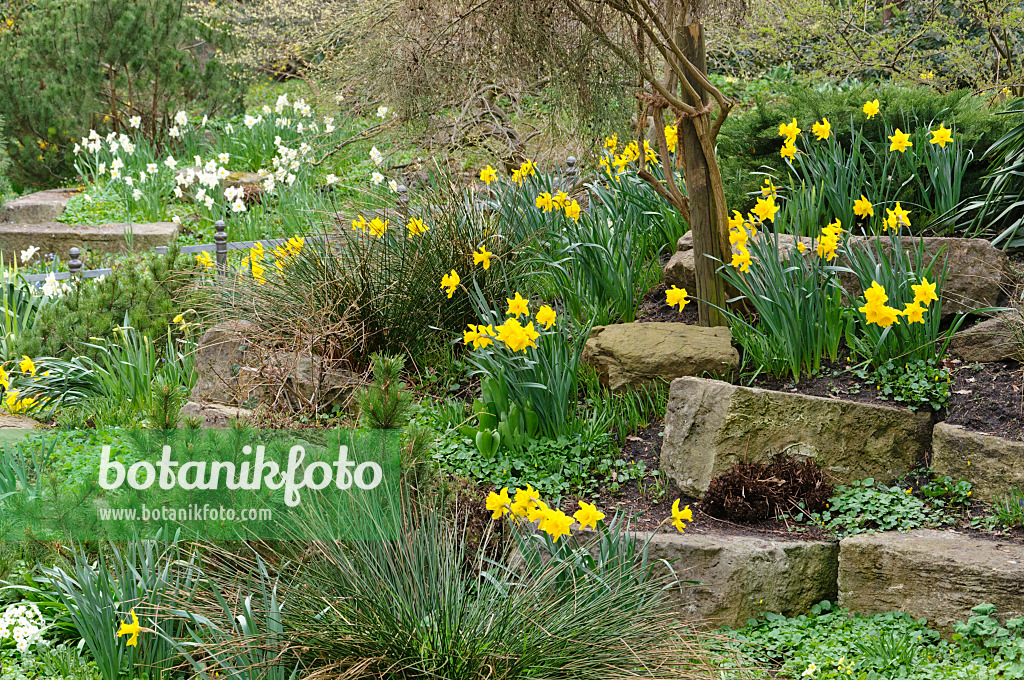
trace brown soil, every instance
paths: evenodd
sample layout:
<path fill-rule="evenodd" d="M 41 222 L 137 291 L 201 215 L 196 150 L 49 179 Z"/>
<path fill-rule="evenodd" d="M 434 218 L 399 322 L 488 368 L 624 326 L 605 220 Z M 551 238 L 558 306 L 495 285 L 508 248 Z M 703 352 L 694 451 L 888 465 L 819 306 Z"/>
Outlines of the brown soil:
<path fill-rule="evenodd" d="M 954 372 L 951 399 L 946 420 L 950 423 L 960 425 L 970 430 L 996 435 L 1014 440 L 1024 440 L 1024 372 L 1021 367 L 1010 362 L 963 366 Z"/>

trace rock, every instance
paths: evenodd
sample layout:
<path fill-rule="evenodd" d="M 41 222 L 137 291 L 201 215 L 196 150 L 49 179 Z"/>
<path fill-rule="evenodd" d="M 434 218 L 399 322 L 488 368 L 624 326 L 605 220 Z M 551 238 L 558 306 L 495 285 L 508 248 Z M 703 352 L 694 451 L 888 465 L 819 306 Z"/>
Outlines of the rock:
<path fill-rule="evenodd" d="M 942 270 L 943 262 L 947 268 L 947 279 L 942 289 L 943 299 L 942 318 L 948 318 L 960 313 L 970 313 L 977 309 L 1003 306 L 1012 284 L 1008 259 L 1005 253 L 992 246 L 988 240 L 936 237 L 918 238 L 906 236 L 901 239 L 905 250 L 913 253 L 922 239 L 925 251 L 924 266 L 931 264 L 939 256 L 942 260 L 935 264 L 935 280 Z M 862 291 L 853 274 L 844 274 L 841 278 L 844 288 L 853 295 L 860 295 Z M 875 237 L 851 237 L 848 242 L 848 248 L 863 247 Z M 891 239 L 881 238 L 881 246 L 887 252 L 891 247 Z"/>
<path fill-rule="evenodd" d="M 78 247 L 84 251 L 118 253 L 129 249 L 126 235 L 130 230 L 132 237 L 132 246 L 136 252 L 151 250 L 156 247 L 168 245 L 178 235 L 178 225 L 172 222 L 131 224 L 117 223 L 96 226 L 72 225 L 61 223 L 32 224 L 8 223 L 0 224 L 0 242 L 5 259 L 15 257 L 19 251 L 34 246 L 40 247 L 42 253 L 54 253 L 65 260 L 71 247 Z"/>
<path fill-rule="evenodd" d="M 927 237 L 923 239 L 925 251 L 925 265 L 931 264 L 941 253 L 942 261 L 936 265 L 936 275 L 940 272 L 944 261 L 948 269 L 946 282 L 943 288 L 943 317 L 947 318 L 959 313 L 969 313 L 981 308 L 1000 307 L 1005 303 L 1007 292 L 1013 287 L 1007 255 L 993 246 L 988 240 L 938 237 Z M 674 285 L 695 291 L 694 257 L 692 246 L 692 234 L 688 233 L 679 239 L 677 252 L 671 257 L 665 268 L 665 281 L 668 286 Z M 840 278 L 843 287 L 853 296 L 859 296 L 862 292 L 860 284 L 852 273 L 843 273 Z M 779 248 L 780 256 L 791 253 L 795 242 L 793 236 L 781 235 Z M 848 248 L 861 248 L 877 238 L 852 236 L 848 240 Z M 907 236 L 902 238 L 904 249 L 915 250 L 919 239 Z M 887 253 L 891 247 L 890 239 L 884 238 L 880 242 Z M 808 248 L 813 248 L 813 239 L 800 238 Z"/>
<path fill-rule="evenodd" d="M 358 377 L 350 372 L 332 369 L 318 356 L 307 351 L 263 350 L 250 341 L 257 329 L 251 322 L 238 320 L 219 323 L 206 331 L 200 340 L 195 355 L 195 365 L 198 377 L 191 394 L 192 401 L 202 404 L 213 403 L 248 406 L 256 402 L 277 403 L 283 400 L 298 408 L 310 406 L 342 405 L 359 382 Z"/>
<path fill-rule="evenodd" d="M 180 412 L 182 420 L 189 418 L 201 418 L 202 428 L 215 429 L 228 429 L 236 422 L 245 422 L 251 419 L 252 411 L 243 408 L 221 404 L 200 404 L 190 400 L 182 408 Z"/>
<path fill-rule="evenodd" d="M 731 333 L 727 327 L 707 328 L 678 323 L 643 322 L 593 327 L 583 354 L 583 360 L 596 368 L 602 383 L 614 391 L 640 386 L 665 378 L 700 375 L 707 373 L 723 375 L 739 368 L 739 354 L 731 343 Z"/>
<path fill-rule="evenodd" d="M 63 213 L 70 198 L 79 193 L 80 189 L 50 189 L 26 195 L 11 201 L 4 205 L 0 204 L 0 222 L 9 222 L 21 224 L 44 224 L 58 221 Z M 5 249 L 8 244 L 4 243 Z"/>
<path fill-rule="evenodd" d="M 0 415 L 0 429 L 34 429 L 40 426 L 39 422 L 26 416 L 5 413 Z"/>
<path fill-rule="evenodd" d="M 194 358 L 194 364 L 197 375 L 197 379 L 191 393 L 191 400 L 200 404 L 214 403 L 233 404 L 245 403 L 251 395 L 240 388 L 238 378 L 245 359 L 245 350 L 249 343 L 246 334 L 254 329 L 251 322 L 238 320 L 219 323 L 205 332 L 198 343 Z"/>
<path fill-rule="evenodd" d="M 940 422 L 933 430 L 933 448 L 932 467 L 939 475 L 947 475 L 956 480 L 965 479 L 972 483 L 972 497 L 980 500 L 991 501 L 1009 492 L 1012 486 L 1024 491 L 1024 442 L 1009 440 L 1001 437 L 969 431 L 959 426 Z"/>
<path fill-rule="evenodd" d="M 954 334 L 949 347 L 953 353 L 967 363 L 1004 361 L 1012 359 L 1020 361 L 1024 352 L 1024 319 L 1018 310 L 1004 312 Z"/>
<path fill-rule="evenodd" d="M 838 579 L 840 606 L 867 614 L 901 611 L 926 620 L 948 636 L 955 621 L 966 621 L 972 614 L 970 608 L 982 603 L 990 603 L 996 606 L 1000 615 L 1009 618 L 1024 616 L 1024 545 L 973 537 L 951 531 L 918 530 L 907 533 L 891 532 L 857 535 L 842 540 L 840 544 Z"/>
<path fill-rule="evenodd" d="M 889 482 L 913 470 L 921 463 L 930 444 L 933 419 L 931 415 L 907 410 L 840 400 L 737 386 L 714 380 L 683 377 L 671 382 L 660 465 L 666 475 L 685 495 L 700 496 L 705 492 L 712 478 L 729 470 L 739 461 L 765 462 L 778 452 L 811 459 L 839 484 L 869 477 Z"/>
<path fill-rule="evenodd" d="M 793 616 L 808 613 L 813 605 L 825 599 L 836 601 L 839 546 L 835 542 L 794 540 L 771 540 L 755 536 L 685 533 L 658 533 L 652 538 L 649 547 L 650 561 L 665 559 L 670 562 L 677 578 L 684 581 L 700 581 L 696 586 L 685 585 L 672 591 L 672 597 L 678 601 L 682 619 L 710 627 L 726 626 L 741 627 L 751 618 L 769 612 Z M 637 541 L 645 541 L 650 534 L 637 534 Z"/>

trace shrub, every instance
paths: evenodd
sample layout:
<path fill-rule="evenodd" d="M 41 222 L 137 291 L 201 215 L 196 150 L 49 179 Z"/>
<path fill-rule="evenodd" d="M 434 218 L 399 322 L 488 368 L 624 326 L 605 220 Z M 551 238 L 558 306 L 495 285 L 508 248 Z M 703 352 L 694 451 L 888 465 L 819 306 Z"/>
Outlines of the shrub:
<path fill-rule="evenodd" d="M 45 356 L 58 357 L 72 355 L 96 356 L 98 351 L 92 339 L 108 337 L 117 326 L 128 326 L 156 341 L 163 339 L 168 333 L 173 319 L 181 310 L 182 299 L 190 284 L 190 273 L 195 267 L 188 257 L 172 247 L 167 255 L 119 260 L 114 266 L 114 273 L 100 279 L 86 279 L 72 285 L 68 291 L 39 310 L 34 332 L 20 337 L 13 348 L 13 355 Z M 45 335 L 38 329 L 46 329 Z"/>
<path fill-rule="evenodd" d="M 30 3 L 7 3 L 12 9 L 13 30 L 0 31 L 0 113 L 7 118 L 7 135 L 15 140 L 11 151 L 20 184 L 51 183 L 54 176 L 65 177 L 71 174 L 72 145 L 91 129 L 124 131 L 131 116 L 141 116 L 143 128 L 151 139 L 161 139 L 170 116 L 179 109 L 201 110 L 210 114 L 232 103 L 237 98 L 224 65 L 210 55 L 216 48 L 208 42 L 213 34 L 186 16 L 184 0 L 46 0 Z"/>
<path fill-rule="evenodd" d="M 2 210 L 5 203 L 12 193 L 12 189 L 9 178 L 9 174 L 11 167 L 11 162 L 7 150 L 7 140 L 3 116 L 0 116 L 0 210 Z"/>

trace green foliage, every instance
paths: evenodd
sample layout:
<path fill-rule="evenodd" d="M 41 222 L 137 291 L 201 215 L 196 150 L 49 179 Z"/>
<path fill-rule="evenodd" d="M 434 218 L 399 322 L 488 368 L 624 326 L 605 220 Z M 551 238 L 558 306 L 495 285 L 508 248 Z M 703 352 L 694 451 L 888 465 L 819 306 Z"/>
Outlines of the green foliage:
<path fill-rule="evenodd" d="M 403 427 L 408 418 L 412 400 L 405 383 L 401 381 L 401 374 L 405 364 L 405 358 L 401 355 L 393 355 L 376 353 L 371 356 L 373 382 L 360 390 L 356 397 L 362 425 L 370 429 L 391 429 Z"/>
<path fill-rule="evenodd" d="M 19 356 L 15 351 L 15 347 L 21 338 L 32 336 L 42 308 L 51 301 L 48 297 L 34 294 L 30 286 L 18 277 L 8 274 L 4 281 L 0 282 L 0 307 L 4 316 L 0 319 L 0 330 L 3 334 L 0 338 L 0 362 L 6 362 Z M 0 256 L 0 268 L 4 265 Z"/>
<path fill-rule="evenodd" d="M 837 486 L 825 512 L 812 515 L 811 522 L 817 524 L 841 537 L 878 531 L 906 531 L 923 527 L 938 527 L 954 523 L 957 519 L 956 513 L 963 508 L 970 492 L 970 485 L 966 481 L 955 484 L 943 479 L 931 482 L 920 489 L 923 498 L 913 494 L 913 488 L 896 485 L 887 486 L 869 479 L 855 481 L 848 486 Z"/>
<path fill-rule="evenodd" d="M 169 382 L 162 374 L 153 381 L 148 415 L 150 424 L 157 429 L 168 430 L 176 429 L 180 423 L 180 413 L 184 399 L 184 385 Z"/>
<path fill-rule="evenodd" d="M 986 151 L 986 157 L 993 158 L 991 172 L 985 179 L 985 194 L 969 208 L 978 210 L 973 226 L 976 233 L 992 238 L 992 243 L 1004 249 L 1024 246 L 1024 176 L 1024 123 L 1007 132 Z M 1012 113 L 1019 114 L 1024 113 L 1024 109 L 1016 108 Z M 1020 99 L 1014 104 L 1019 107 Z"/>
<path fill-rule="evenodd" d="M 100 280 L 86 279 L 72 284 L 71 290 L 40 309 L 35 326 L 36 332 L 20 337 L 12 349 L 13 355 L 46 356 L 56 357 L 81 354 L 94 357 L 99 350 L 92 346 L 95 338 L 108 337 L 116 326 L 129 326 L 153 339 L 162 339 L 167 335 L 172 320 L 180 311 L 181 299 L 190 283 L 189 271 L 195 268 L 191 258 L 172 248 L 166 256 L 121 259 L 114 265 L 114 274 Z"/>
<path fill-rule="evenodd" d="M 0 680 L 83 680 L 103 680 L 96 665 L 78 650 L 62 644 L 34 654 L 11 654 L 9 658 L 4 658 L 0 673 Z M 5 653 L 0 652 L 0 658 Z"/>
<path fill-rule="evenodd" d="M 485 458 L 493 458 L 501 449 L 513 455 L 521 454 L 532 439 L 536 439 L 539 433 L 539 419 L 535 411 L 527 404 L 521 407 L 517 404 L 509 401 L 507 386 L 502 375 L 486 376 L 481 382 L 481 398 L 474 400 L 472 410 L 476 420 L 475 425 L 465 425 L 458 429 L 463 436 L 473 441 L 479 453 Z"/>
<path fill-rule="evenodd" d="M 908 614 L 900 612 L 866 615 L 839 609 L 826 600 L 812 607 L 811 614 L 789 618 L 770 613 L 757 620 L 751 619 L 746 627 L 728 633 L 739 651 L 747 657 L 751 665 L 769 665 L 772 673 L 781 673 L 781 677 L 872 680 L 904 679 L 927 680 L 968 680 L 1024 677 L 1024 666 L 1020 662 L 1024 639 L 1021 619 L 1015 619 L 1002 626 L 992 617 L 995 607 L 979 604 L 969 622 L 953 624 L 957 632 L 953 641 L 945 640 L 922 619 L 916 620 Z M 738 670 L 725 672 L 724 678 L 748 678 Z"/>
<path fill-rule="evenodd" d="M 177 110 L 200 110 L 211 114 L 238 98 L 222 61 L 208 56 L 214 34 L 187 17 L 185 0 L 44 0 L 31 3 L 7 3 L 12 13 L 13 29 L 0 32 L 0 114 L 7 118 L 7 136 L 15 140 L 10 152 L 16 165 L 18 181 L 26 184 L 52 182 L 53 176 L 64 177 L 71 175 L 73 144 L 91 129 L 124 131 L 131 116 L 141 116 L 143 129 L 151 139 L 162 139 L 167 122 Z"/>
<path fill-rule="evenodd" d="M 889 399 L 905 405 L 914 410 L 927 407 L 936 412 L 946 406 L 949 400 L 949 387 L 951 380 L 949 371 L 934 359 L 916 359 L 901 365 L 890 361 L 878 367 L 869 380 L 877 385 L 879 398 L 885 400 Z"/>
<path fill-rule="evenodd" d="M 1000 523 L 1004 526 L 1010 528 L 1017 528 L 1024 527 L 1024 492 L 1018 487 L 1012 487 L 1007 493 L 1000 496 L 995 499 L 992 505 L 992 510 Z"/>
<path fill-rule="evenodd" d="M 749 242 L 751 256 L 757 261 L 746 274 L 726 263 L 720 269 L 721 274 L 757 312 L 756 327 L 738 311 L 726 309 L 735 337 L 758 368 L 776 376 L 791 375 L 796 381 L 803 375 L 814 375 L 819 371 L 823 357 L 836 361 L 844 327 L 844 293 L 838 278 L 839 267 L 828 264 L 823 258 L 798 254 L 788 257 L 780 257 L 781 237 L 779 233 L 763 232 Z"/>
<path fill-rule="evenodd" d="M 176 598 L 187 600 L 195 588 L 199 573 L 193 567 L 196 559 L 175 542 L 165 543 L 135 540 L 122 549 L 112 544 L 105 546 L 96 563 L 81 548 L 74 552 L 73 565 L 66 570 L 57 566 L 43 568 L 38 592 L 67 606 L 72 621 L 85 646 L 91 653 L 103 680 L 119 680 L 124 672 L 139 673 L 154 680 L 168 676 L 178 659 L 171 639 L 183 633 L 180 621 L 158 615 L 156 609 Z M 133 608 L 142 626 L 157 632 L 139 634 L 137 647 L 127 647 L 124 638 L 115 637 L 120 622 L 131 621 L 130 612 Z"/>

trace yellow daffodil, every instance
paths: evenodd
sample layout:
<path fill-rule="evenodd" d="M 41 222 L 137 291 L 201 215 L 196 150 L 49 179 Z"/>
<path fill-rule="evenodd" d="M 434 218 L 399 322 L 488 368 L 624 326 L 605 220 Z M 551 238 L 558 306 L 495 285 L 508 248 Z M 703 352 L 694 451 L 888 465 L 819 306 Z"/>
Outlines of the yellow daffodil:
<path fill-rule="evenodd" d="M 894 209 L 886 209 L 887 216 L 884 221 L 884 225 L 886 229 L 898 230 L 900 226 L 909 227 L 911 224 L 909 217 L 909 212 L 902 208 L 901 203 L 897 202 Z"/>
<path fill-rule="evenodd" d="M 9 389 L 10 386 L 8 373 L 6 371 L 1 365 L 0 367 L 0 386 L 5 390 Z"/>
<path fill-rule="evenodd" d="M 566 216 L 576 221 L 579 219 L 581 212 L 580 206 L 574 198 L 565 205 L 564 211 Z"/>
<path fill-rule="evenodd" d="M 195 256 L 197 263 L 205 269 L 211 269 L 213 266 L 213 260 L 209 252 L 203 251 Z"/>
<path fill-rule="evenodd" d="M 517 318 L 522 314 L 523 315 L 529 316 L 528 301 L 521 296 L 517 291 L 512 299 L 505 298 L 508 304 L 508 308 L 506 314 L 508 316 L 513 316 Z"/>
<path fill-rule="evenodd" d="M 787 141 L 780 150 L 780 157 L 787 160 L 792 161 L 794 160 L 797 153 L 797 149 L 794 142 L 787 140 Z"/>
<path fill-rule="evenodd" d="M 889 149 L 889 151 L 898 151 L 903 154 L 906 150 L 906 149 L 913 146 L 913 144 L 910 140 L 910 135 L 901 131 L 899 128 L 896 128 L 893 135 L 888 137 L 891 142 Z"/>
<path fill-rule="evenodd" d="M 688 294 L 686 289 L 681 289 L 674 285 L 672 287 L 666 290 L 666 303 L 670 306 L 678 306 L 680 312 L 689 303 Z"/>
<path fill-rule="evenodd" d="M 517 184 L 521 184 L 524 180 L 524 176 L 521 171 L 521 170 L 517 169 L 513 171 L 511 177 L 512 181 Z"/>
<path fill-rule="evenodd" d="M 877 305 L 883 304 L 888 301 L 888 297 L 884 288 L 874 280 L 870 287 L 864 291 L 864 295 L 865 299 L 868 304 Z"/>
<path fill-rule="evenodd" d="M 770 178 L 765 178 L 764 183 L 760 190 L 761 196 L 764 197 L 770 197 L 774 198 L 777 197 L 777 187 L 773 183 Z"/>
<path fill-rule="evenodd" d="M 480 173 L 480 180 L 488 185 L 497 179 L 497 173 L 491 165 L 487 165 Z"/>
<path fill-rule="evenodd" d="M 926 309 L 916 302 L 905 304 L 905 308 L 901 314 L 903 316 L 907 319 L 908 323 L 924 323 L 924 319 L 923 316 Z"/>
<path fill-rule="evenodd" d="M 605 138 L 604 144 L 604 148 L 610 150 L 613 154 L 617 146 L 617 133 Z"/>
<path fill-rule="evenodd" d="M 520 518 L 527 517 L 530 509 L 539 502 L 539 494 L 528 484 L 526 489 L 517 489 L 515 496 L 514 502 L 511 507 L 511 511 L 515 516 Z"/>
<path fill-rule="evenodd" d="M 352 220 L 352 226 L 354 231 L 360 231 L 365 234 L 367 230 L 367 223 L 365 219 L 361 214 L 357 218 Z"/>
<path fill-rule="evenodd" d="M 855 201 L 853 208 L 854 215 L 862 218 L 873 217 L 874 213 L 872 203 L 862 194 L 859 199 Z"/>
<path fill-rule="evenodd" d="M 25 374 L 34 376 L 36 372 L 36 368 L 34 363 L 31 358 L 26 355 L 23 355 L 22 359 L 19 363 L 19 367 L 21 371 Z"/>
<path fill-rule="evenodd" d="M 528 502 L 526 510 L 526 519 L 531 522 L 541 520 L 548 511 L 549 509 L 547 505 L 537 497 Z"/>
<path fill-rule="evenodd" d="M 880 107 L 880 103 L 878 99 L 874 99 L 876 100 L 866 102 L 863 106 L 863 111 L 867 116 L 868 119 L 870 119 L 879 113 Z"/>
<path fill-rule="evenodd" d="M 121 622 L 119 630 L 117 632 L 118 639 L 125 634 L 130 636 L 126 643 L 127 646 L 137 646 L 139 634 L 142 630 L 133 608 L 130 612 L 131 623 L 125 622 Z"/>
<path fill-rule="evenodd" d="M 552 202 L 556 210 L 561 210 L 565 208 L 568 200 L 569 200 L 568 194 L 560 190 L 552 196 Z"/>
<path fill-rule="evenodd" d="M 767 221 L 774 221 L 775 214 L 781 208 L 775 202 L 775 198 L 770 196 L 767 198 L 758 198 L 755 206 L 753 212 L 762 222 Z"/>
<path fill-rule="evenodd" d="M 922 284 L 912 285 L 911 287 L 915 294 L 915 303 L 928 307 L 932 301 L 936 301 L 939 299 L 936 293 L 936 284 L 928 282 L 927 278 L 922 278 Z"/>
<path fill-rule="evenodd" d="M 514 318 L 510 318 L 503 324 L 494 328 L 497 332 L 497 339 L 506 345 L 513 352 L 525 352 L 527 347 L 531 347 L 536 348 L 535 340 L 539 337 L 539 333 L 534 330 L 532 321 L 525 327 L 520 324 L 518 320 Z"/>
<path fill-rule="evenodd" d="M 178 314 L 173 318 L 172 323 L 178 324 L 182 324 L 184 322 L 184 318 L 183 314 Z"/>
<path fill-rule="evenodd" d="M 596 530 L 596 523 L 604 518 L 605 514 L 597 510 L 595 504 L 589 504 L 583 501 L 579 501 L 579 510 L 572 516 L 582 528 L 590 527 Z"/>
<path fill-rule="evenodd" d="M 507 488 L 502 488 L 499 493 L 491 492 L 488 496 L 486 502 L 486 509 L 492 512 L 492 519 L 499 519 L 511 511 L 511 507 L 512 501 L 509 496 Z"/>
<path fill-rule="evenodd" d="M 536 314 L 536 321 L 540 324 L 544 324 L 545 330 L 550 329 L 551 325 L 555 323 L 557 315 L 553 308 L 548 305 L 543 305 Z"/>
<path fill-rule="evenodd" d="M 752 260 L 748 250 L 745 247 L 739 246 L 739 252 L 732 255 L 731 266 L 740 269 L 740 271 L 745 273 L 749 271 L 749 266 Z"/>
<path fill-rule="evenodd" d="M 685 522 L 692 522 L 693 516 L 689 506 L 688 505 L 681 509 L 679 507 L 680 499 L 676 499 L 673 504 L 671 509 L 672 515 L 672 523 L 679 532 L 683 533 L 685 529 Z"/>
<path fill-rule="evenodd" d="M 447 296 L 450 300 L 460 282 L 460 277 L 454 269 L 448 274 L 443 276 L 441 283 L 441 288 L 447 288 Z"/>
<path fill-rule="evenodd" d="M 788 143 L 795 141 L 796 137 L 800 134 L 801 130 L 798 126 L 795 118 L 793 118 L 790 124 L 780 124 L 779 129 L 779 135 L 786 138 Z"/>
<path fill-rule="evenodd" d="M 463 340 L 466 345 L 472 344 L 475 349 L 483 348 L 493 344 L 493 339 L 495 332 L 492 326 L 468 324 Z"/>
<path fill-rule="evenodd" d="M 807 246 L 802 242 L 798 242 L 796 247 L 797 247 L 798 252 L 803 253 L 807 250 Z"/>
<path fill-rule="evenodd" d="M 934 136 L 928 141 L 932 144 L 936 144 L 943 148 L 945 147 L 946 143 L 952 141 L 952 131 L 944 127 L 944 124 L 940 124 L 940 128 L 929 132 Z"/>
<path fill-rule="evenodd" d="M 744 219 L 740 212 L 736 210 L 733 211 L 733 216 L 729 218 L 728 225 L 729 229 L 732 230 L 742 229 L 744 224 Z"/>
<path fill-rule="evenodd" d="M 423 220 L 418 218 L 410 218 L 407 228 L 409 237 L 425 234 L 429 229 L 429 227 L 425 226 Z"/>
<path fill-rule="evenodd" d="M 573 519 L 560 510 L 551 509 L 546 512 L 537 527 L 546 533 L 557 543 L 561 536 L 568 536 L 571 534 L 570 529 Z"/>
<path fill-rule="evenodd" d="M 831 134 L 831 126 L 827 118 L 823 118 L 821 122 L 815 122 L 812 126 L 812 133 L 821 141 L 828 139 Z"/>
<path fill-rule="evenodd" d="M 923 80 L 931 80 L 935 79 L 935 75 L 934 71 L 928 70 L 930 71 L 925 71 L 920 73 L 920 78 Z"/>
<path fill-rule="evenodd" d="M 675 153 L 678 142 L 678 131 L 676 125 L 666 125 L 664 130 L 668 151 L 671 153 Z"/>
<path fill-rule="evenodd" d="M 536 207 L 544 212 L 551 212 L 554 206 L 554 204 L 550 193 L 546 192 L 542 192 L 536 197 L 535 202 Z"/>
<path fill-rule="evenodd" d="M 479 251 L 473 253 L 474 265 L 480 264 L 484 270 L 489 269 L 490 263 L 490 259 L 494 253 L 487 251 L 485 247 L 481 244 Z"/>
<path fill-rule="evenodd" d="M 368 225 L 369 230 L 372 235 L 381 239 L 386 232 L 389 224 L 389 220 L 382 220 L 378 217 L 375 217 Z"/>

